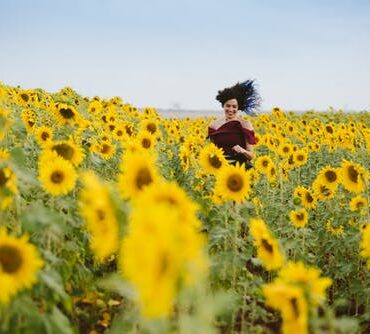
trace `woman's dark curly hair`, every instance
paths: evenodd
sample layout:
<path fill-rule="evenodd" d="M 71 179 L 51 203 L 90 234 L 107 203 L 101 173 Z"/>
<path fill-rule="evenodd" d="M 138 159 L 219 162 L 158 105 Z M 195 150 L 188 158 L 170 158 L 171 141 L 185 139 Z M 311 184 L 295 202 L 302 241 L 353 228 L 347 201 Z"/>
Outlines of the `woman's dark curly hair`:
<path fill-rule="evenodd" d="M 244 112 L 249 113 L 253 109 L 259 107 L 260 103 L 260 98 L 254 86 L 254 80 L 248 80 L 241 83 L 238 82 L 237 84 L 231 87 L 218 91 L 218 96 L 217 94 L 216 99 L 221 103 L 223 108 L 225 102 L 231 99 L 236 99 L 238 103 L 238 109 Z"/>

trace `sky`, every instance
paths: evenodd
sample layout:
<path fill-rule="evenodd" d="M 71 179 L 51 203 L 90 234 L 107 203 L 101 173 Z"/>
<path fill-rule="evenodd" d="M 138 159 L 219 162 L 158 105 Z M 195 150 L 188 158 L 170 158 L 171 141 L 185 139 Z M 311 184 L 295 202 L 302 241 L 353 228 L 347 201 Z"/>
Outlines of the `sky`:
<path fill-rule="evenodd" d="M 370 1 L 318 0 L 304 1 L 268 0 L 139 0 L 133 1 L 119 0 L 0 0 L 0 81 L 7 85 L 29 88 L 41 88 L 54 93 L 67 85 L 83 96 L 108 98 L 118 96 L 137 107 L 178 108 L 190 110 L 222 110 L 215 98 L 217 91 L 248 79 L 254 79 L 262 101 L 260 110 L 267 111 L 276 106 L 286 110 L 326 110 L 330 107 L 347 110 L 370 110 Z"/>

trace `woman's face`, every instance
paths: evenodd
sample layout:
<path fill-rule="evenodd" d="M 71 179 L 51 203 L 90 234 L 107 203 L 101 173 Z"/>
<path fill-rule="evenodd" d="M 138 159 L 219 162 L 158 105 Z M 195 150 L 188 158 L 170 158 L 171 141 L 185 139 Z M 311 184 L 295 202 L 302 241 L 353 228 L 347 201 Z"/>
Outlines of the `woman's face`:
<path fill-rule="evenodd" d="M 238 104 L 237 99 L 231 99 L 227 101 L 226 101 L 223 106 L 226 120 L 229 120 L 237 118 L 238 108 Z"/>

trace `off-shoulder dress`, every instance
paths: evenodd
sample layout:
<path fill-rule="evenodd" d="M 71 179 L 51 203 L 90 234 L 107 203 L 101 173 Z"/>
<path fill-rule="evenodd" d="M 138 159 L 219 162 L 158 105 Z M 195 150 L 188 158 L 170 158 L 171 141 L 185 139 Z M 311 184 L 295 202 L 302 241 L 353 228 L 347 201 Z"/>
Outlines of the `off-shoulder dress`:
<path fill-rule="evenodd" d="M 244 164 L 247 169 L 252 167 L 252 165 L 247 157 L 241 153 L 237 153 L 231 148 L 238 144 L 246 150 L 246 142 L 252 145 L 256 144 L 256 140 L 254 132 L 255 131 L 244 128 L 241 123 L 237 120 L 233 120 L 225 123 L 216 129 L 208 127 L 208 136 L 213 143 L 218 147 L 223 149 L 225 157 L 232 164 L 236 164 L 238 161 L 240 164 Z"/>

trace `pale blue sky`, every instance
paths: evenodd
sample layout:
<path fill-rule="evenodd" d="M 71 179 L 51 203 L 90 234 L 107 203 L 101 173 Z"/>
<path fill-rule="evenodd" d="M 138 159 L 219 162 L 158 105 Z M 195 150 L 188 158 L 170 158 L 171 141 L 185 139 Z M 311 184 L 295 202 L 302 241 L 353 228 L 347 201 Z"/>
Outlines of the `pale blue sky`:
<path fill-rule="evenodd" d="M 66 0 L 62 1 L 40 0 L 0 0 L 0 80 L 7 84 L 30 88 L 40 87 L 52 92 L 68 85 L 83 95 L 108 97 L 119 96 L 138 107 L 149 106 L 168 108 L 177 104 L 186 109 L 221 109 L 215 98 L 218 90 L 249 78 L 256 79 L 262 99 L 262 109 L 267 110 L 277 105 L 287 110 L 324 110 L 329 107 L 359 110 L 370 110 L 370 1 L 352 0 L 271 1 L 263 0 L 177 0 L 126 1 L 110 0 Z"/>

